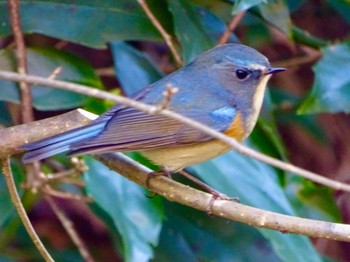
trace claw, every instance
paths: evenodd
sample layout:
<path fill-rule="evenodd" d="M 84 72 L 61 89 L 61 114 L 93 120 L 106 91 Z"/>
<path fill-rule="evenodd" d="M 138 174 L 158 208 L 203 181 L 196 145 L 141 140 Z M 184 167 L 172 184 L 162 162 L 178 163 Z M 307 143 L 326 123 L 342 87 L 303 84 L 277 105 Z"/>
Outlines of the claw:
<path fill-rule="evenodd" d="M 150 188 L 150 184 L 149 183 L 151 179 L 151 178 L 159 176 L 163 176 L 167 177 L 171 179 L 171 175 L 168 170 L 164 169 L 166 168 L 161 168 L 161 170 L 160 171 L 156 171 L 148 173 L 148 175 L 146 179 L 146 187 L 149 188 Z"/>
<path fill-rule="evenodd" d="M 214 192 L 216 193 L 212 192 L 212 196 L 207 206 L 206 207 L 206 212 L 209 216 L 210 215 L 214 212 L 212 212 L 213 205 L 216 199 L 217 200 L 224 200 L 237 202 L 239 203 L 240 201 L 238 197 L 228 197 L 227 195 L 220 193 L 216 191 Z"/>

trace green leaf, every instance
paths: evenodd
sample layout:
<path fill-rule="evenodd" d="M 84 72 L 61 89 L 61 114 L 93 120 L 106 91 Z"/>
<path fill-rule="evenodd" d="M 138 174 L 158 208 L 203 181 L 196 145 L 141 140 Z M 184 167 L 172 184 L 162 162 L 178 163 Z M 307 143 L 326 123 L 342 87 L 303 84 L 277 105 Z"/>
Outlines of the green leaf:
<path fill-rule="evenodd" d="M 139 51 L 131 46 L 125 43 L 121 42 L 112 42 L 110 45 L 114 61 L 115 68 L 118 79 L 122 86 L 125 94 L 128 96 L 130 96 L 150 84 L 160 79 L 163 74 L 159 70 L 155 64 L 143 53 Z"/>
<path fill-rule="evenodd" d="M 0 113 L 1 111 L 0 118 L 0 125 L 2 125 L 9 126 L 13 124 L 11 116 L 7 106 L 5 102 L 0 101 Z"/>
<path fill-rule="evenodd" d="M 350 11 L 350 2 L 347 0 L 329 0 L 327 1 L 330 6 L 331 6 L 342 15 L 345 20 L 349 23 L 350 23 L 350 19 L 349 15 Z"/>
<path fill-rule="evenodd" d="M 98 88 L 102 88 L 102 83 L 96 75 L 92 67 L 82 59 L 75 56 L 69 53 L 49 48 L 33 48 L 27 50 L 28 70 L 29 73 L 34 75 L 46 77 L 50 76 L 57 67 L 61 67 L 62 71 L 56 78 L 56 79 L 79 83 Z M 87 97 L 83 95 L 68 91 L 40 86 L 32 86 L 33 103 L 35 108 L 39 110 L 56 110 L 69 109 L 80 106 L 86 101 Z M 5 80 L 0 80 L 1 89 L 0 90 L 0 100 L 19 103 L 20 99 L 17 83 Z M 15 56 L 13 50 L 3 50 L 0 54 L 0 68 L 4 70 L 15 71 Z"/>
<path fill-rule="evenodd" d="M 318 38 L 312 35 L 308 32 L 295 26 L 292 26 L 291 31 L 291 36 L 294 41 L 298 43 L 303 44 L 316 49 L 320 49 L 329 45 L 329 44 L 327 41 L 320 38 Z"/>
<path fill-rule="evenodd" d="M 154 261 L 160 261 L 164 262 L 179 261 L 194 262 L 198 261 L 190 245 L 186 240 L 184 235 L 182 234 L 180 226 L 174 225 L 165 220 L 160 237 L 159 245 L 155 249 L 155 256 Z"/>
<path fill-rule="evenodd" d="M 209 37 L 210 38 L 213 45 L 219 41 L 220 37 L 224 34 L 227 29 L 227 26 L 223 19 L 207 9 L 196 5 L 195 9 L 201 24 L 206 33 Z M 231 34 L 227 42 L 230 43 L 238 43 L 239 39 L 233 34 Z"/>
<path fill-rule="evenodd" d="M 283 31 L 286 35 L 291 36 L 291 29 L 292 23 L 289 14 L 288 6 L 286 4 L 284 0 L 277 0 L 275 1 L 271 1 L 270 0 L 268 4 L 262 4 L 258 6 L 259 9 L 262 15 L 265 19 L 279 28 Z"/>
<path fill-rule="evenodd" d="M 286 150 L 279 134 L 277 126 L 274 115 L 272 114 L 274 105 L 273 103 L 270 89 L 267 89 L 265 92 L 263 105 L 261 111 L 257 124 L 254 129 L 250 137 L 251 142 L 259 148 L 259 151 L 279 159 L 286 159 Z"/>
<path fill-rule="evenodd" d="M 202 180 L 219 191 L 234 197 L 239 197 L 242 203 L 267 210 L 290 215 L 296 215 L 278 183 L 276 170 L 267 165 L 232 151 L 205 163 L 191 167 Z M 308 238 L 301 236 L 286 234 L 271 230 L 263 229 L 258 229 L 271 243 L 277 255 L 284 261 L 305 261 L 306 256 L 312 261 L 321 261 L 316 251 Z"/>
<path fill-rule="evenodd" d="M 255 228 L 239 223 L 235 223 L 219 217 L 210 217 L 204 213 L 194 209 L 174 203 L 166 202 L 166 213 L 168 218 L 163 227 L 159 245 L 156 249 L 156 261 L 216 261 L 220 262 L 229 261 L 258 261 L 263 256 L 265 260 L 271 262 L 280 261 L 272 249 L 271 246 Z M 176 252 L 176 250 L 181 250 L 181 252 Z"/>
<path fill-rule="evenodd" d="M 0 228 L 4 226 L 5 222 L 7 222 L 9 218 L 13 216 L 15 213 L 15 209 L 12 202 L 10 198 L 9 192 L 5 182 L 4 176 L 0 171 L 0 210 L 1 214 L 0 219 Z"/>
<path fill-rule="evenodd" d="M 175 29 L 175 33 L 177 37 L 181 44 L 183 58 L 186 63 L 190 61 L 195 57 L 207 50 L 213 47 L 215 43 L 210 37 L 206 31 L 201 21 L 201 17 L 197 14 L 196 8 L 187 1 L 183 0 L 169 0 L 169 9 L 173 16 L 174 25 Z"/>
<path fill-rule="evenodd" d="M 305 0 L 286 0 L 286 1 L 288 5 L 288 7 L 290 11 L 290 13 L 295 11 L 299 9 L 304 3 L 305 2 L 307 1 Z"/>
<path fill-rule="evenodd" d="M 350 42 L 345 42 L 340 44 L 335 45 L 322 49 L 323 56 L 313 68 L 315 75 L 315 80 L 311 92 L 302 103 L 299 107 L 297 112 L 301 114 L 313 113 L 330 112 L 334 113 L 337 112 L 341 112 L 350 113 L 350 67 L 349 61 L 350 59 Z"/>
<path fill-rule="evenodd" d="M 301 97 L 291 93 L 285 90 L 277 89 L 271 89 L 271 97 L 273 101 L 274 105 L 277 110 L 274 110 L 274 114 L 279 125 L 283 126 L 290 125 L 298 125 L 306 131 L 312 136 L 318 140 L 315 142 L 327 143 L 328 139 L 316 116 L 314 115 L 296 115 L 296 109 L 301 101 Z M 288 110 L 283 109 L 287 105 Z"/>
<path fill-rule="evenodd" d="M 97 48 L 106 48 L 106 43 L 113 40 L 160 40 L 159 34 L 144 13 L 136 1 L 116 1 L 108 0 L 102 1 L 90 0 L 66 1 L 56 0 L 34 1 L 29 0 L 20 2 L 20 16 L 24 33 L 38 33 L 84 45 Z M 8 16 L 7 1 L 0 1 L 0 37 L 10 35 L 11 31 Z"/>
<path fill-rule="evenodd" d="M 154 205 L 154 201 L 146 196 L 147 192 L 142 188 L 116 173 L 110 170 L 104 165 L 90 157 L 86 157 L 85 160 L 90 169 L 85 173 L 84 177 L 88 194 L 95 200 L 98 205 L 110 215 L 113 220 L 115 225 L 122 237 L 124 245 L 124 254 L 126 261 L 149 261 L 153 256 L 152 246 L 157 245 L 162 223 L 162 215 L 159 209 Z"/>
<path fill-rule="evenodd" d="M 342 216 L 339 207 L 335 201 L 334 192 L 332 189 L 323 186 L 317 185 L 310 181 L 304 180 L 302 184 L 302 188 L 299 187 L 298 193 L 299 202 L 297 206 L 298 210 L 298 213 L 309 218 L 319 220 L 329 221 L 341 223 L 342 221 Z M 296 186 L 294 182 L 294 189 Z"/>
<path fill-rule="evenodd" d="M 235 15 L 239 13 L 247 10 L 251 8 L 252 7 L 259 5 L 263 3 L 267 3 L 269 1 L 267 0 L 238 0 L 234 2 L 233 11 L 232 9 L 232 14 Z"/>

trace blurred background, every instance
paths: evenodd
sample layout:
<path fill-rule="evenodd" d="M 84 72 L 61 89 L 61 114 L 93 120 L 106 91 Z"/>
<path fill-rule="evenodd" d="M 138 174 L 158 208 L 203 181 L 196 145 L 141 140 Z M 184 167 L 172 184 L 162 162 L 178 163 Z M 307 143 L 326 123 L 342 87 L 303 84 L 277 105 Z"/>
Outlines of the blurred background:
<path fill-rule="evenodd" d="M 172 37 L 175 46 L 185 63 L 222 41 L 228 25 L 235 23 L 233 31 L 225 41 L 242 43 L 254 47 L 268 57 L 273 66 L 284 67 L 289 70 L 271 77 L 261 116 L 257 126 L 246 144 L 262 152 L 335 180 L 350 183 L 350 125 L 348 113 L 350 109 L 350 2 L 345 0 L 250 1 L 198 0 L 153 0 L 146 2 L 157 20 Z M 61 196 L 53 199 L 71 221 L 96 261 L 259 261 L 263 256 L 266 261 L 350 261 L 350 247 L 348 243 L 302 237 L 253 227 L 211 216 L 163 199 L 159 196 L 150 196 L 148 191 L 112 172 L 92 158 L 84 157 L 85 164 L 90 168 L 86 173 L 50 182 L 51 190 L 92 197 L 93 203 Z M 137 2 L 129 0 L 111 1 L 94 1 L 32 0 L 20 2 L 20 19 L 27 49 L 27 66 L 30 74 L 48 77 L 58 66 L 62 69 L 56 78 L 128 96 L 179 67 L 163 39 Z M 237 154 L 230 152 L 223 156 L 203 164 L 191 167 L 188 171 L 223 193 L 239 197 L 243 204 L 290 215 L 342 223 L 350 223 L 349 193 L 332 190 Z M 56 261 L 84 261 L 41 192 L 33 192 L 24 186 L 27 178 L 19 157 L 12 158 L 13 172 L 24 204 L 35 229 Z M 4 179 L 0 176 L 0 261 L 38 261 L 42 260 L 24 229 L 11 203 Z M 107 110 L 112 103 L 61 90 L 38 86 L 32 86 L 34 116 L 36 120 L 60 114 L 79 107 L 98 114 Z M 18 84 L 0 79 L 0 123 L 4 128 L 22 123 Z M 16 71 L 15 45 L 9 20 L 7 1 L 0 1 L 0 70 Z M 72 168 L 72 163 L 62 155 L 42 162 L 41 169 L 46 173 L 60 172 Z M 134 152 L 132 157 L 151 167 L 151 163 Z M 175 176 L 181 183 L 192 184 L 183 178 Z"/>

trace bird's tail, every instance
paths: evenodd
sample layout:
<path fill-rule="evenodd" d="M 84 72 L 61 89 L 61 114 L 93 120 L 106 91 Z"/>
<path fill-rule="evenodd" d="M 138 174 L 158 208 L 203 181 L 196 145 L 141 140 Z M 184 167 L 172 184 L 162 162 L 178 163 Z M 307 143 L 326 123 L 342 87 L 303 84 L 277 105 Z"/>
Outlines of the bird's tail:
<path fill-rule="evenodd" d="M 72 144 L 91 138 L 99 134 L 106 124 L 106 122 L 96 122 L 89 125 L 85 126 L 75 129 L 50 137 L 27 144 L 20 147 L 20 149 L 27 151 L 24 155 L 22 159 L 23 163 L 29 163 L 47 158 L 54 155 L 65 152 L 70 150 Z"/>

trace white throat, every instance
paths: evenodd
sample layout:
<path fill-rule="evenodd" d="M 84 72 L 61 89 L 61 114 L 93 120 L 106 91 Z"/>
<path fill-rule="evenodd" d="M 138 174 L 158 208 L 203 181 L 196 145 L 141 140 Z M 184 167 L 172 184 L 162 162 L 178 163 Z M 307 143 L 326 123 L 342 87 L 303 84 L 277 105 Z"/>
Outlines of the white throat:
<path fill-rule="evenodd" d="M 260 81 L 260 82 L 257 87 L 253 99 L 252 111 L 253 111 L 249 118 L 247 122 L 249 124 L 246 126 L 247 130 L 247 136 L 250 134 L 254 127 L 259 116 L 263 100 L 266 87 L 268 81 L 271 76 L 272 75 L 265 75 Z"/>

